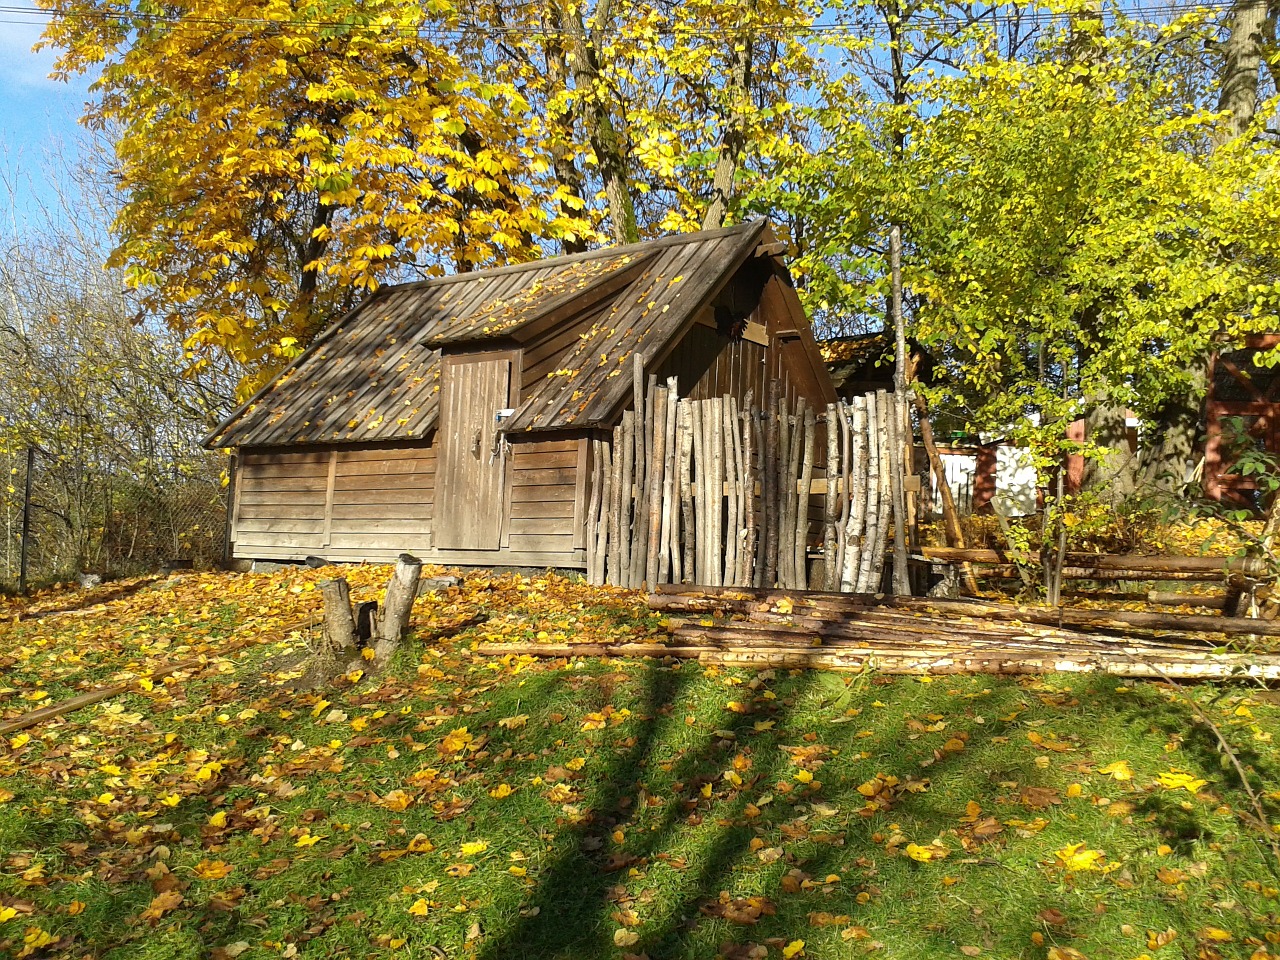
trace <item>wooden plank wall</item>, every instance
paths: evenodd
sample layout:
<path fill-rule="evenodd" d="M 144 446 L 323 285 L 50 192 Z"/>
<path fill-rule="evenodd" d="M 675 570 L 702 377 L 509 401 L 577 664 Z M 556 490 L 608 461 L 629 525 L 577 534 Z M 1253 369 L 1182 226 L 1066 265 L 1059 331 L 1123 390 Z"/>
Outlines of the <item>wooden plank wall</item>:
<path fill-rule="evenodd" d="M 580 467 L 588 441 L 577 437 L 511 444 L 512 480 L 501 549 L 484 551 L 436 550 L 432 543 L 436 454 L 434 446 L 349 448 L 298 452 L 249 451 L 242 453 L 238 478 L 233 554 L 234 558 L 296 560 L 313 554 L 337 561 L 389 561 L 406 550 L 428 561 L 448 564 L 584 567 L 584 479 Z"/>
<path fill-rule="evenodd" d="M 510 516 L 504 545 L 511 553 L 573 556 L 584 542 L 578 531 L 586 528 L 578 498 L 580 449 L 585 448 L 587 440 L 574 438 L 512 444 L 512 479 Z"/>
<path fill-rule="evenodd" d="M 771 382 L 780 382 L 783 397 L 791 404 L 797 399 L 797 391 L 788 372 L 778 339 L 772 338 L 768 347 L 744 338 L 732 338 L 701 322 L 694 325 L 672 354 L 660 365 L 656 373 L 659 383 L 664 383 L 671 377 L 676 377 L 686 398 L 695 401 L 730 395 L 743 403 L 749 390 L 758 404 L 766 396 Z M 759 310 L 751 315 L 752 322 L 760 322 Z"/>

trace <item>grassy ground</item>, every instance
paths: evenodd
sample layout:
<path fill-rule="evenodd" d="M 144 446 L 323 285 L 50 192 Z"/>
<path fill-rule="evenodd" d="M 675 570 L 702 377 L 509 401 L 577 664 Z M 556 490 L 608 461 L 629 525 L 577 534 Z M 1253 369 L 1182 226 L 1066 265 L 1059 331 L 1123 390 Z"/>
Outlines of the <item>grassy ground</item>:
<path fill-rule="evenodd" d="M 900 678 L 730 671 L 685 664 L 475 658 L 468 649 L 475 640 L 645 637 L 662 628 L 633 595 L 554 578 L 473 577 L 463 590 L 419 600 L 414 621 L 431 642 L 409 642 L 383 674 L 346 677 L 320 693 L 291 693 L 277 669 L 304 639 L 283 629 L 318 607 L 314 570 L 268 576 L 186 575 L 88 612 L 0 625 L 0 713 L 7 718 L 146 667 L 203 655 L 200 668 L 0 741 L 0 954 L 118 958 L 397 957 L 731 958 L 836 957 L 1208 958 L 1280 956 L 1278 868 L 1234 775 L 1185 700 L 1196 698 L 1249 766 L 1273 821 L 1280 821 L 1280 713 L 1269 694 L 1245 687 L 1167 687 L 1102 678 Z M 371 595 L 388 570 L 362 567 L 348 573 L 358 599 Z M 453 630 L 481 613 L 486 623 Z"/>

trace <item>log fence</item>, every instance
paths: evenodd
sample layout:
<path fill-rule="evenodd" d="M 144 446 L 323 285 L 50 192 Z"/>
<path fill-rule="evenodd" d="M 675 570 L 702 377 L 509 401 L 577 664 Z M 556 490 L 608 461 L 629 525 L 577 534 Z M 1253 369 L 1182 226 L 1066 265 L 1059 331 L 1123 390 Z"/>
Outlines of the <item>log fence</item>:
<path fill-rule="evenodd" d="M 903 478 L 891 475 L 912 462 L 908 449 L 894 450 L 893 443 L 909 443 L 911 433 L 908 409 L 885 390 L 815 409 L 801 398 L 790 403 L 775 382 L 764 398 L 723 396 L 697 400 L 680 397 L 675 377 L 663 384 L 635 370 L 633 403 L 611 435 L 593 440 L 587 523 L 587 573 L 589 582 L 635 588 L 674 583 L 875 593 L 884 581 L 886 548 L 894 525 L 894 503 L 902 503 Z"/>

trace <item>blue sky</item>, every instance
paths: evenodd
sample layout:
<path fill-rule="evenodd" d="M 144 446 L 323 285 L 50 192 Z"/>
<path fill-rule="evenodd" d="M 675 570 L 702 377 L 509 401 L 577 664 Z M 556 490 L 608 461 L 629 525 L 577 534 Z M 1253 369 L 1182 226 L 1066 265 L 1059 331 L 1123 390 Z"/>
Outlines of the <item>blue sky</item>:
<path fill-rule="evenodd" d="M 77 124 L 87 97 L 88 80 L 82 77 L 64 83 L 48 79 L 55 58 L 53 51 L 31 52 L 43 28 L 44 18 L 7 13 L 0 24 L 0 176 L 5 182 L 0 198 L 0 212 L 6 221 L 10 219 L 10 184 L 17 184 L 16 206 L 19 215 L 35 201 L 50 201 L 52 194 L 48 157 L 59 154 L 72 161 L 80 155 L 82 143 L 87 142 L 87 133 Z"/>

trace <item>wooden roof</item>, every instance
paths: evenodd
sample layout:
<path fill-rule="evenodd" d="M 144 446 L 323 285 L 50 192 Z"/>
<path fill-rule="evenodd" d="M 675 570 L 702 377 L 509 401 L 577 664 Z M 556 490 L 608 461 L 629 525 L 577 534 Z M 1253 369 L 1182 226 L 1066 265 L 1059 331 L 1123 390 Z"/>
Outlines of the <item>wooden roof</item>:
<path fill-rule="evenodd" d="M 368 442 L 424 438 L 437 423 L 442 349 L 475 341 L 478 348 L 497 340 L 527 344 L 590 312 L 596 319 L 564 354 L 555 371 L 534 387 L 505 427 L 509 431 L 609 425 L 630 394 L 634 352 L 649 365 L 688 325 L 754 252 L 768 224 L 756 221 L 729 228 L 674 236 L 638 244 L 383 288 L 323 332 L 308 350 L 223 422 L 205 441 L 208 446 L 277 446 L 307 443 Z"/>

